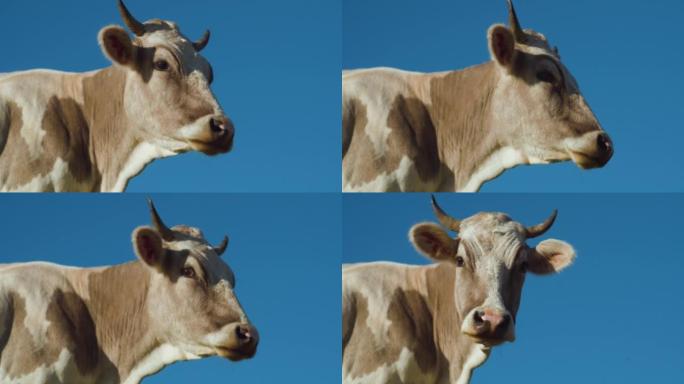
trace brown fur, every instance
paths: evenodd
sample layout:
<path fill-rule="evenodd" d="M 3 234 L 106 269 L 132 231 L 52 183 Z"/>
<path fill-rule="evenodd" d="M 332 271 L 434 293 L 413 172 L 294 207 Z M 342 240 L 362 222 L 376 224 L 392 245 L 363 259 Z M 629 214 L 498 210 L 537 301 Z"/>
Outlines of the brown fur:
<path fill-rule="evenodd" d="M 118 173 L 122 168 L 127 157 L 133 149 L 137 142 L 130 129 L 126 129 L 127 124 L 126 115 L 123 104 L 127 72 L 123 69 L 115 66 L 97 72 L 94 76 L 83 78 L 84 103 L 83 110 L 91 132 L 89 150 L 89 156 L 103 181 L 103 189 L 114 185 Z"/>
<path fill-rule="evenodd" d="M 97 339 L 101 349 L 111 361 L 116 361 L 119 376 L 125 378 L 142 355 L 154 349 L 157 345 L 151 331 L 156 328 L 151 325 L 147 318 L 147 297 L 150 275 L 150 270 L 138 261 L 107 268 L 99 272 L 93 272 L 88 277 L 88 297 L 87 304 L 94 321 L 98 326 L 96 330 Z"/>
<path fill-rule="evenodd" d="M 73 178 L 80 182 L 93 179 L 93 171 L 89 157 L 88 148 L 90 131 L 81 107 L 76 101 L 70 98 L 62 99 L 54 96 L 49 99 L 42 123 L 42 128 L 47 132 L 43 140 L 44 161 L 52 162 L 59 157 L 69 164 L 69 170 Z"/>
<path fill-rule="evenodd" d="M 375 152 L 370 141 L 367 137 L 365 130 L 368 123 L 367 114 L 367 108 L 360 100 L 354 99 L 349 104 L 349 116 L 343 120 L 343 142 L 342 146 L 343 152 L 343 171 L 348 173 L 352 170 L 363 170 L 359 176 L 360 182 L 371 180 L 376 176 L 375 171 L 376 167 L 371 165 L 375 159 L 367 159 L 362 155 Z"/>
<path fill-rule="evenodd" d="M 489 62 L 484 64 L 460 71 L 453 71 L 444 76 L 438 75 L 431 78 L 430 83 L 430 96 L 431 104 L 429 112 L 433 122 L 437 137 L 439 156 L 443 163 L 452 170 L 460 170 L 455 175 L 456 179 L 455 184 L 456 189 L 460 189 L 475 171 L 478 165 L 500 146 L 491 130 L 483 129 L 488 123 L 489 103 L 494 87 L 496 64 Z M 488 135 L 482 134 L 489 131 Z"/>

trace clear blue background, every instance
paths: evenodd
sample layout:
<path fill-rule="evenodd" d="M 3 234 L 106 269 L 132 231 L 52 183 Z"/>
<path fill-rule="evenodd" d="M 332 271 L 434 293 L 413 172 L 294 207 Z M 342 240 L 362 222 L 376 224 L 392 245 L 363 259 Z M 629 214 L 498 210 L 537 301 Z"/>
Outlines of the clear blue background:
<path fill-rule="evenodd" d="M 616 153 L 604 169 L 583 172 L 572 163 L 519 167 L 484 185 L 483 191 L 565 192 L 584 191 L 684 191 L 682 172 L 681 144 L 684 138 L 684 126 L 681 115 L 683 102 L 684 75 L 680 67 L 684 57 L 681 41 L 681 21 L 684 16 L 684 2 L 678 0 L 638 1 L 607 0 L 603 1 L 517 0 L 515 4 L 522 26 L 545 34 L 551 44 L 559 47 L 563 62 L 576 77 L 583 93 L 603 126 L 614 140 Z M 459 69 L 489 60 L 486 36 L 487 29 L 491 24 L 508 21 L 506 0 L 469 1 L 459 0 L 427 0 L 423 1 L 395 0 L 343 0 L 343 67 L 347 69 L 380 66 L 427 72 Z"/>
<path fill-rule="evenodd" d="M 517 340 L 494 349 L 488 361 L 475 372 L 473 383 L 517 382 L 534 383 L 680 383 L 684 380 L 682 318 L 682 271 L 684 267 L 684 245 L 681 241 L 681 219 L 684 214 L 684 200 L 681 195 L 633 195 L 501 194 L 468 195 L 442 194 L 437 197 L 443 209 L 455 217 L 464 218 L 480 211 L 503 211 L 526 226 L 542 222 L 554 207 L 560 210 L 555 225 L 543 236 L 528 242 L 531 247 L 549 237 L 571 242 L 578 253 L 574 264 L 557 275 L 543 277 L 530 275 L 526 280 L 516 328 Z M 408 241 L 408 230 L 413 224 L 424 221 L 435 221 L 427 194 L 393 194 L 389 195 L 345 195 L 343 201 L 344 220 L 343 261 L 348 262 L 386 260 L 424 265 L 428 260 L 419 255 Z"/>
<path fill-rule="evenodd" d="M 235 146 L 232 152 L 212 158 L 197 152 L 156 161 L 129 184 L 129 191 L 200 191 L 279 192 L 338 191 L 340 187 L 340 119 L 341 1 L 291 0 L 286 1 L 264 0 L 242 1 L 203 0 L 195 1 L 165 0 L 127 0 L 128 9 L 141 21 L 157 18 L 175 21 L 189 38 L 198 39 L 207 27 L 212 31 L 211 41 L 202 53 L 212 64 L 215 76 L 212 88 L 225 111 L 234 121 L 236 128 Z M 102 54 L 96 38 L 99 30 L 109 24 L 123 25 L 114 0 L 85 0 L 41 1 L 3 0 L 0 4 L 0 35 L 5 36 L 0 72 L 40 68 L 80 72 L 106 67 L 111 64 Z"/>
<path fill-rule="evenodd" d="M 236 293 L 250 319 L 258 328 L 261 338 L 256 356 L 252 359 L 234 363 L 217 357 L 174 364 L 148 379 L 144 383 L 335 383 L 339 381 L 340 353 L 340 300 L 341 198 L 332 194 L 286 195 L 227 195 L 204 194 L 200 195 L 153 195 L 157 209 L 167 225 L 186 224 L 201 228 L 209 242 L 218 243 L 224 234 L 229 234 L 230 244 L 223 257 L 236 274 Z M 44 195 L 38 196 L 6 195 L 0 200 L 2 249 L 0 263 L 39 260 L 78 266 L 92 266 L 117 264 L 136 259 L 131 244 L 131 233 L 138 225 L 149 225 L 150 219 L 144 194 L 124 195 Z"/>

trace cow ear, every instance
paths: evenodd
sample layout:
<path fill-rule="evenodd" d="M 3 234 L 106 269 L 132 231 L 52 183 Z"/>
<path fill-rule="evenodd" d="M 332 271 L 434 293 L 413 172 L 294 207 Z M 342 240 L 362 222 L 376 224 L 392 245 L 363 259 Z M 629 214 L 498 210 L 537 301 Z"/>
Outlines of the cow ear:
<path fill-rule="evenodd" d="M 113 62 L 127 67 L 133 63 L 136 51 L 136 48 L 133 44 L 128 34 L 122 27 L 113 25 L 105 27 L 100 31 L 98 39 L 104 54 Z"/>
<path fill-rule="evenodd" d="M 156 269 L 160 270 L 163 264 L 165 255 L 161 237 L 158 232 L 149 227 L 143 226 L 135 229 L 132 236 L 133 243 L 135 252 L 139 259 L 148 265 Z"/>
<path fill-rule="evenodd" d="M 452 260 L 457 248 L 457 241 L 453 239 L 438 225 L 431 223 L 421 223 L 413 226 L 409 233 L 410 240 L 418 252 L 435 261 L 448 261 Z"/>
<path fill-rule="evenodd" d="M 495 24 L 488 29 L 488 36 L 489 48 L 492 59 L 500 65 L 509 69 L 511 68 L 514 62 L 516 54 L 515 45 L 515 38 L 512 31 L 505 26 L 500 24 Z"/>
<path fill-rule="evenodd" d="M 529 271 L 533 273 L 542 275 L 559 272 L 571 264 L 575 258 L 575 249 L 569 244 L 560 240 L 548 239 L 538 244 L 535 249 L 530 250 L 527 261 Z"/>

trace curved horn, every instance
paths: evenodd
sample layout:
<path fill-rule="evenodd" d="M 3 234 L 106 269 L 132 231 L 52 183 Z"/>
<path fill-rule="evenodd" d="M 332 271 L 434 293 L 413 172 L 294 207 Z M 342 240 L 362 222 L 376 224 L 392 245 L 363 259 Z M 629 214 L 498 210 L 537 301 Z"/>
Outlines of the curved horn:
<path fill-rule="evenodd" d="M 129 29 L 137 36 L 141 36 L 145 33 L 145 29 L 144 25 L 134 18 L 127 8 L 124 4 L 122 0 L 118 0 L 118 5 L 119 11 L 124 22 Z"/>
<path fill-rule="evenodd" d="M 507 0 L 508 4 L 509 12 L 509 24 L 514 34 L 515 40 L 518 42 L 523 42 L 525 39 L 525 34 L 519 22 L 515 9 L 513 5 L 512 0 Z"/>
<path fill-rule="evenodd" d="M 458 232 L 460 228 L 460 221 L 446 214 L 441 208 L 438 204 L 433 194 L 431 197 L 432 201 L 433 210 L 439 221 L 443 226 L 455 232 Z"/>
<path fill-rule="evenodd" d="M 228 245 L 229 240 L 228 236 L 224 236 L 223 240 L 222 241 L 218 246 L 213 248 L 217 255 L 221 256 L 225 251 Z"/>
<path fill-rule="evenodd" d="M 555 220 L 557 215 L 557 211 L 558 210 L 554 209 L 550 216 L 542 223 L 526 228 L 526 235 L 528 239 L 531 238 L 537 237 L 543 234 L 551 227 Z"/>
<path fill-rule="evenodd" d="M 164 240 L 169 241 L 174 240 L 173 232 L 164 224 L 159 215 L 151 199 L 148 199 L 148 204 L 149 204 L 152 222 L 153 224 Z"/>
<path fill-rule="evenodd" d="M 195 50 L 198 52 L 204 49 L 208 43 L 209 41 L 210 35 L 211 35 L 209 30 L 205 30 L 205 31 L 202 37 L 198 40 L 192 43 Z"/>

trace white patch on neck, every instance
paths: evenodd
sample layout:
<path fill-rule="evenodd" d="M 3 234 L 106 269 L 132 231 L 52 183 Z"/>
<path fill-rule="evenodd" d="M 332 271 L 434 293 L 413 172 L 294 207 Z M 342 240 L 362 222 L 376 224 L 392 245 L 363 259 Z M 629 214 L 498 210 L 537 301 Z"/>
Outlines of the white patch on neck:
<path fill-rule="evenodd" d="M 163 344 L 156 348 L 146 356 L 133 368 L 128 376 L 123 382 L 123 384 L 138 384 L 144 378 L 157 372 L 166 366 L 175 362 L 180 361 L 198 359 L 202 357 L 200 356 L 185 352 L 176 346 L 169 344 Z"/>
<path fill-rule="evenodd" d="M 151 162 L 156 159 L 175 155 L 175 152 L 147 142 L 142 142 L 135 147 L 129 156 L 117 177 L 115 184 L 111 189 L 103 190 L 103 192 L 123 192 L 130 180 L 137 175 Z"/>
<path fill-rule="evenodd" d="M 462 368 L 460 376 L 457 379 L 455 383 L 458 384 L 468 384 L 472 376 L 473 370 L 481 365 L 485 362 L 489 355 L 490 349 L 486 347 L 481 344 L 474 344 L 471 348 L 470 352 L 466 358 Z"/>
<path fill-rule="evenodd" d="M 521 151 L 511 147 L 503 147 L 493 153 L 477 168 L 464 187 L 456 192 L 477 192 L 484 183 L 498 176 L 504 171 L 518 165 L 528 164 L 532 161 L 528 156 Z M 538 158 L 532 160 L 538 162 Z"/>

